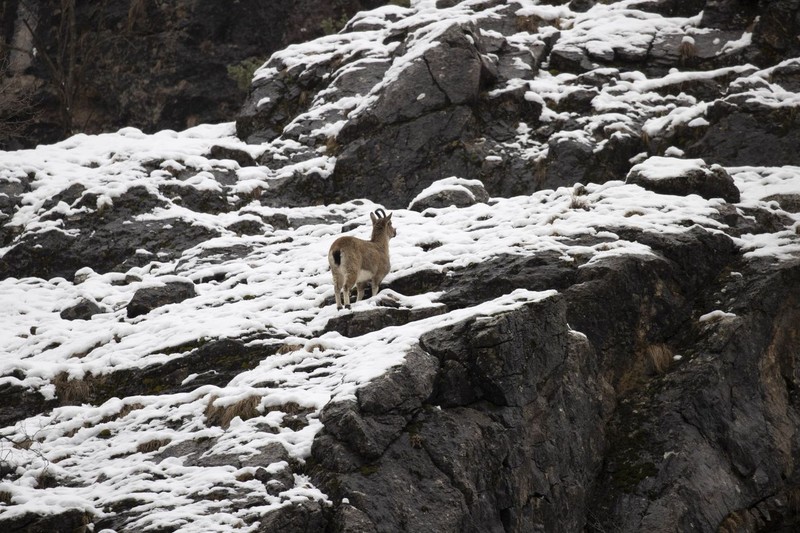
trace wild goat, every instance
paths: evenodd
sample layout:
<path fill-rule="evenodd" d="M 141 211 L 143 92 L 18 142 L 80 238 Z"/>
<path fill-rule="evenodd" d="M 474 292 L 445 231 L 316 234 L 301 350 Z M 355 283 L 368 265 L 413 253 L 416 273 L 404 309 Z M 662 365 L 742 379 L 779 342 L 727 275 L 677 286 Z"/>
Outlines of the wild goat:
<path fill-rule="evenodd" d="M 377 294 L 381 282 L 390 270 L 389 240 L 397 234 L 391 222 L 392 214 L 386 215 L 382 208 L 370 214 L 373 226 L 371 239 L 368 241 L 349 236 L 343 236 L 336 239 L 329 250 L 328 259 L 333 278 L 337 310 L 343 307 L 350 308 L 352 287 L 358 288 L 356 302 L 362 300 L 367 282 L 371 282 L 372 296 Z"/>

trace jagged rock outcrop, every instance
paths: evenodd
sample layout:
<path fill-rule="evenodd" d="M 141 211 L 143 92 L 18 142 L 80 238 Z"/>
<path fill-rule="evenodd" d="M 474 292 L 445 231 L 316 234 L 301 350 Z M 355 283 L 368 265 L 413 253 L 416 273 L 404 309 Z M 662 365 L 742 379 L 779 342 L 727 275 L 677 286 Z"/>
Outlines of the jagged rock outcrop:
<path fill-rule="evenodd" d="M 796 114 L 783 112 L 757 101 L 750 101 L 746 90 L 743 94 L 735 95 L 714 102 L 706 114 L 710 124 L 699 131 L 705 131 L 700 139 L 686 147 L 686 156 L 707 158 L 723 165 L 732 166 L 747 164 L 758 165 L 783 165 L 796 164 L 797 159 L 790 149 L 800 141 L 797 133 L 800 127 Z M 791 87 L 800 81 L 800 73 L 794 73 L 781 81 Z M 793 71 L 800 65 L 800 59 L 789 64 Z M 748 132 L 746 138 L 736 132 Z"/>
<path fill-rule="evenodd" d="M 316 439 L 312 457 L 316 470 L 337 501 L 346 497 L 350 505 L 363 512 L 359 520 L 368 519 L 375 531 L 454 531 L 533 530 L 531 518 L 537 515 L 542 531 L 569 530 L 579 527 L 581 519 L 566 520 L 567 508 L 577 515 L 585 509 L 591 472 L 598 468 L 597 453 L 602 446 L 604 422 L 610 413 L 608 386 L 597 374 L 586 338 L 568 331 L 564 299 L 552 298 L 488 320 L 469 320 L 422 337 L 419 347 L 408 354 L 405 365 L 359 391 L 357 402 L 329 405 L 322 413 L 326 431 Z M 547 480 L 556 478 L 563 480 L 556 485 Z"/>
<path fill-rule="evenodd" d="M 383 19 L 356 16 L 338 38 L 291 52 L 308 54 L 306 63 L 299 63 L 288 53 L 276 53 L 258 77 L 236 122 L 239 137 L 254 142 L 283 138 L 306 144 L 323 143 L 337 162 L 330 175 L 306 174 L 273 189 L 265 202 L 339 201 L 362 194 L 391 208 L 404 206 L 431 183 L 448 175 L 481 180 L 492 196 L 508 196 L 538 189 L 617 179 L 629 172 L 634 157 L 643 152 L 661 154 L 671 148 L 718 165 L 789 164 L 796 159 L 791 147 L 797 144 L 796 114 L 779 111 L 790 96 L 780 91 L 795 84 L 798 44 L 787 39 L 786 29 L 776 23 L 775 14 L 798 11 L 790 2 L 772 4 L 763 11 L 739 2 L 681 3 L 661 1 L 630 5 L 630 30 L 612 16 L 606 23 L 580 17 L 584 9 L 529 8 L 486 2 L 445 27 L 409 29 L 393 22 L 407 14 L 399 9 Z M 364 31 L 375 36 L 368 55 L 346 43 Z M 537 79 L 544 68 L 560 79 L 560 89 L 525 81 Z M 690 19 L 666 19 L 660 27 L 647 23 L 651 11 L 675 17 L 704 16 Z M 619 39 L 609 46 L 594 37 L 597 23 Z M 571 32 L 558 32 L 560 17 L 573 17 Z M 370 95 L 370 106 L 353 106 L 353 96 Z M 335 129 L 320 128 L 322 122 L 338 122 Z M 696 74 L 668 74 L 670 68 Z M 674 110 L 665 117 L 654 109 Z M 653 80 L 639 79 L 642 70 Z M 594 5 L 595 11 L 614 8 Z M 629 40 L 629 31 L 642 32 Z"/>

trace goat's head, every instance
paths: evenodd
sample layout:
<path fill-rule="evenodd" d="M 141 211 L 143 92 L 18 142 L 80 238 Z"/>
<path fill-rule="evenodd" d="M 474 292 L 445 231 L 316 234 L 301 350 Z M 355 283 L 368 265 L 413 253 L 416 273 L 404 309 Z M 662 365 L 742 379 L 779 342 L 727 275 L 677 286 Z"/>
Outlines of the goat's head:
<path fill-rule="evenodd" d="M 370 216 L 373 224 L 372 239 L 375 240 L 384 235 L 389 239 L 396 236 L 396 230 L 391 223 L 392 213 L 387 216 L 385 212 L 381 207 L 369 215 Z"/>

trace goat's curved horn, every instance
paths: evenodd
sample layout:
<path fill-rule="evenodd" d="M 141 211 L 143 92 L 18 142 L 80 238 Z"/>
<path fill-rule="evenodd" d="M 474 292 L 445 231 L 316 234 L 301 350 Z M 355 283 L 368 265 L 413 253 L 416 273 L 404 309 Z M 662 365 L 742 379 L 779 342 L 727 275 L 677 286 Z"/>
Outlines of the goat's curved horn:
<path fill-rule="evenodd" d="M 375 210 L 375 214 L 377 217 L 378 218 L 384 218 L 386 217 L 386 213 L 385 212 L 382 208 L 379 208 Z"/>

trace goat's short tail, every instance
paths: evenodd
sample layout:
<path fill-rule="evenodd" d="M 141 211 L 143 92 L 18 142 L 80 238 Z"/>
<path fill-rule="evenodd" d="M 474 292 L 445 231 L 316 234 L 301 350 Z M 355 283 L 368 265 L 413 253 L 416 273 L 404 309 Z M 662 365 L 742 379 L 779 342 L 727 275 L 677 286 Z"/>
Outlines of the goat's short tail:
<path fill-rule="evenodd" d="M 333 250 L 332 255 L 334 262 L 337 266 L 341 266 L 341 250 Z"/>

